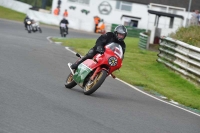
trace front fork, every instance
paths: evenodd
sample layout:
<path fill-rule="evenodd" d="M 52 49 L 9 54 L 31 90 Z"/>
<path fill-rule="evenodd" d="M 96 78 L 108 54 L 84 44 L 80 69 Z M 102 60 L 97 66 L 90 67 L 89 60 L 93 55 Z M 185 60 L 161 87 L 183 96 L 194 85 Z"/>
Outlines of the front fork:
<path fill-rule="evenodd" d="M 101 69 L 102 68 L 98 67 L 90 78 L 90 80 L 92 80 L 93 81 L 98 72 L 102 71 L 101 70 Z"/>

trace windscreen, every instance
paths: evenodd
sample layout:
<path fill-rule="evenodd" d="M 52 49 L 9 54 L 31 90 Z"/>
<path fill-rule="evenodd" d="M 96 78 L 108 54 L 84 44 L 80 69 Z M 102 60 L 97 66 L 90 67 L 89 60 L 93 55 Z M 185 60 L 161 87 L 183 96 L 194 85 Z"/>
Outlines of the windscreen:
<path fill-rule="evenodd" d="M 123 51 L 121 46 L 117 43 L 111 42 L 113 43 L 111 43 L 107 45 L 106 44 L 106 48 L 109 48 L 111 50 L 118 56 L 122 59 L 123 55 Z"/>

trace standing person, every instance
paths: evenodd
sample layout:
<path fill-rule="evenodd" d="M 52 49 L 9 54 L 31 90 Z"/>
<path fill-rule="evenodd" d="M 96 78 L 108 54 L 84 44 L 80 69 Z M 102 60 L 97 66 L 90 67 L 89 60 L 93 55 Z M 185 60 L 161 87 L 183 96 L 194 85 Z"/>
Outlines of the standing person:
<path fill-rule="evenodd" d="M 96 28 L 96 33 L 106 34 L 105 33 L 105 27 L 106 29 L 105 24 L 103 18 L 99 23 L 97 29 Z"/>
<path fill-rule="evenodd" d="M 62 2 L 61 0 L 58 0 L 58 3 L 57 3 L 59 7 L 60 7 L 60 6 Z"/>
<path fill-rule="evenodd" d="M 60 10 L 59 6 L 55 9 L 54 10 L 54 15 L 57 15 L 55 16 L 59 15 Z"/>
<path fill-rule="evenodd" d="M 66 8 L 63 14 L 63 17 L 68 17 L 68 12 Z"/>
<path fill-rule="evenodd" d="M 100 36 L 96 41 L 96 42 L 95 46 L 88 51 L 88 53 L 77 62 L 71 65 L 71 69 L 77 69 L 78 65 L 87 59 L 91 59 L 98 53 L 102 53 L 100 54 L 104 53 L 104 46 L 112 42 L 114 42 L 120 44 L 123 50 L 123 55 L 124 55 L 126 47 L 126 45 L 124 41 L 125 37 L 126 39 L 127 33 L 127 29 L 122 25 L 117 25 L 119 26 L 115 27 L 114 32 L 107 32 L 107 33 Z"/>
<path fill-rule="evenodd" d="M 190 25 L 198 25 L 198 20 L 199 22 L 198 18 L 199 10 L 194 10 L 194 12 L 190 15 L 192 16 L 190 20 Z"/>
<path fill-rule="evenodd" d="M 68 20 L 64 17 L 63 18 L 60 22 L 60 35 L 61 33 L 61 29 L 62 27 L 66 28 L 66 32 L 68 35 L 68 24 L 69 24 Z"/>
<path fill-rule="evenodd" d="M 198 17 L 197 15 L 198 22 L 199 27 L 200 25 L 200 12 L 198 12 Z"/>
<path fill-rule="evenodd" d="M 94 16 L 94 20 L 95 26 L 94 33 L 96 33 L 97 28 L 100 21 L 100 18 L 98 16 Z"/>

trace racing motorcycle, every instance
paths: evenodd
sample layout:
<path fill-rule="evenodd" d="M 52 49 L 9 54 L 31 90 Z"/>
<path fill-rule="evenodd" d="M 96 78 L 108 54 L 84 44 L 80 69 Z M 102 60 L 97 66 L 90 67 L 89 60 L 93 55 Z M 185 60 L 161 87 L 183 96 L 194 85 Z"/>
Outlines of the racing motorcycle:
<path fill-rule="evenodd" d="M 72 70 L 70 66 L 72 65 L 72 63 L 68 63 L 69 68 L 71 72 L 68 76 L 66 80 L 65 87 L 69 89 L 73 88 L 74 86 L 78 85 L 82 88 L 85 95 L 89 95 L 93 93 L 102 85 L 105 80 L 107 76 L 111 75 L 114 79 L 115 77 L 112 73 L 116 70 L 118 70 L 122 65 L 123 55 L 123 51 L 121 46 L 117 43 L 112 42 L 104 47 L 105 48 L 105 52 L 102 54 L 99 53 L 94 56 L 93 59 L 88 59 L 81 63 L 76 70 Z M 78 56 L 80 58 L 82 57 L 77 53 L 76 56 Z"/>
<path fill-rule="evenodd" d="M 61 37 L 66 37 L 66 36 L 68 33 L 68 28 L 66 24 L 62 23 L 60 25 L 61 29 L 60 27 L 61 33 Z"/>
<path fill-rule="evenodd" d="M 40 31 L 38 32 L 42 33 L 42 30 L 39 24 L 40 23 L 33 20 L 32 21 L 32 25 L 31 23 L 32 29 L 33 32 Z"/>

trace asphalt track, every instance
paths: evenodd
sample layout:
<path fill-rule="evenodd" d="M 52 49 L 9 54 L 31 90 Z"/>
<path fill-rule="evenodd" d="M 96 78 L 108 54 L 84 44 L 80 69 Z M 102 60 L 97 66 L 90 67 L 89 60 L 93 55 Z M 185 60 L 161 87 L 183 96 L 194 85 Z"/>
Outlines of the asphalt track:
<path fill-rule="evenodd" d="M 59 36 L 59 31 L 57 27 L 45 26 L 41 26 L 44 33 L 33 33 L 29 34 L 25 31 L 22 23 L 12 21 L 8 21 L 0 19 L 0 133 L 200 133 L 200 118 L 198 114 L 194 114 L 166 103 L 160 101 L 148 96 L 117 80 L 108 77 L 104 84 L 91 96 L 84 95 L 81 88 L 77 86 L 73 89 L 69 90 L 64 87 L 64 83 L 67 76 L 70 72 L 67 65 L 68 62 L 73 62 L 77 59 L 73 53 L 67 50 L 63 46 L 50 43 L 46 38 L 50 36 Z M 70 29 L 68 38 L 96 38 L 100 35 Z"/>

